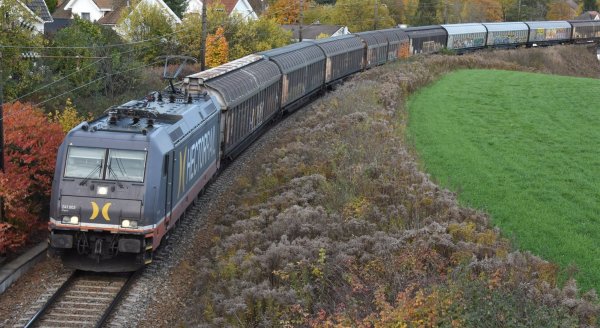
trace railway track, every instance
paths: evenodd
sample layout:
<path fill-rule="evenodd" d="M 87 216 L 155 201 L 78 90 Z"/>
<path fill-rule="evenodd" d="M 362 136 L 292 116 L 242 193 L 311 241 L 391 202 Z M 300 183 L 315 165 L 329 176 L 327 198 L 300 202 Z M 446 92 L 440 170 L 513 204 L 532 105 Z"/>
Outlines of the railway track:
<path fill-rule="evenodd" d="M 136 277 L 138 273 L 114 274 L 103 274 L 74 271 L 72 275 L 59 287 L 33 316 L 26 322 L 22 321 L 18 326 L 31 327 L 101 327 L 109 317 L 111 313 Z"/>

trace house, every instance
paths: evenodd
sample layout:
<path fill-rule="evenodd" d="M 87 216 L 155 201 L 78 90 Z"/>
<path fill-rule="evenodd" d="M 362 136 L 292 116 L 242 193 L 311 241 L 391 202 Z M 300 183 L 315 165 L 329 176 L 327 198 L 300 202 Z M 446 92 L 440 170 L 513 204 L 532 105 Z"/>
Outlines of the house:
<path fill-rule="evenodd" d="M 225 10 L 229 15 L 233 15 L 237 14 L 246 19 L 258 20 L 258 16 L 248 1 L 249 0 L 221 0 L 220 2 L 225 6 Z M 201 13 L 204 0 L 188 0 L 187 4 L 187 8 L 185 13 Z"/>
<path fill-rule="evenodd" d="M 337 36 L 341 35 L 350 34 L 348 30 L 347 26 L 333 25 L 326 25 L 316 22 L 309 25 L 302 25 L 302 40 L 314 40 L 320 38 Z M 294 24 L 292 25 L 281 25 L 282 28 L 292 32 L 292 40 L 299 40 L 300 25 Z"/>
<path fill-rule="evenodd" d="M 53 19 L 44 0 L 16 0 L 22 7 L 24 11 L 24 14 L 30 16 L 31 20 L 27 22 L 32 24 L 35 30 L 43 34 L 44 32 L 44 27 L 45 23 L 49 23 L 53 22 Z"/>
<path fill-rule="evenodd" d="M 70 20 L 77 16 L 86 20 L 113 27 L 118 23 L 124 10 L 126 10 L 131 4 L 131 0 L 65 0 L 58 5 L 52 16 L 57 21 Z M 142 0 L 138 3 L 143 3 L 157 6 L 176 23 L 181 23 L 181 19 L 169 8 L 163 0 Z"/>
<path fill-rule="evenodd" d="M 572 10 L 577 11 L 579 7 L 578 3 L 573 0 L 566 0 L 565 2 Z"/>
<path fill-rule="evenodd" d="M 577 20 L 600 20 L 600 13 L 597 11 L 588 11 L 586 12 L 585 12 L 575 18 Z"/>

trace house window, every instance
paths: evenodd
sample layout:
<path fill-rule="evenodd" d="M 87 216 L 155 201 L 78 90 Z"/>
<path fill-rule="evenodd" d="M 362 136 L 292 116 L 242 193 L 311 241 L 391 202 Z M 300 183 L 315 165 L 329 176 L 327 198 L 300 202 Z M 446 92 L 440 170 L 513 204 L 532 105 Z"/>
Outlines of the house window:
<path fill-rule="evenodd" d="M 81 18 L 84 20 L 91 21 L 90 14 L 91 13 L 82 12 L 81 14 Z"/>

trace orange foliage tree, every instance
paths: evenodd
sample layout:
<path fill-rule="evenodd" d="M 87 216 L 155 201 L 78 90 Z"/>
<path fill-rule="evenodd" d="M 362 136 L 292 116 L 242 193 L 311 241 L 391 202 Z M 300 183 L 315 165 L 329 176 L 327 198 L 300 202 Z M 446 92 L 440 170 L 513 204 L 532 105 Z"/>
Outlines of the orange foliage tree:
<path fill-rule="evenodd" d="M 210 33 L 207 37 L 206 42 L 206 63 L 207 67 L 215 67 L 228 62 L 228 58 L 229 50 L 228 43 L 225 36 L 223 27 L 219 27 L 214 35 Z"/>
<path fill-rule="evenodd" d="M 4 198 L 5 214 L 5 220 L 10 224 L 16 227 L 22 233 L 32 233 L 45 226 L 46 218 L 42 216 L 47 210 L 55 164 L 57 150 L 64 136 L 61 126 L 56 123 L 49 122 L 43 112 L 29 104 L 16 103 L 4 104 L 4 129 L 5 133 L 4 148 L 4 172 L 0 172 L 0 196 Z M 0 230 L 0 234 L 8 229 Z"/>
<path fill-rule="evenodd" d="M 546 18 L 549 20 L 566 20 L 575 18 L 576 13 L 567 3 L 561 0 L 555 0 L 549 4 L 549 9 Z"/>
<path fill-rule="evenodd" d="M 268 8 L 265 14 L 266 18 L 273 19 L 279 24 L 294 24 L 299 22 L 300 12 L 300 1 L 296 0 L 277 0 Z M 303 3 L 304 11 L 308 10 L 310 4 L 310 0 L 305 0 Z"/>

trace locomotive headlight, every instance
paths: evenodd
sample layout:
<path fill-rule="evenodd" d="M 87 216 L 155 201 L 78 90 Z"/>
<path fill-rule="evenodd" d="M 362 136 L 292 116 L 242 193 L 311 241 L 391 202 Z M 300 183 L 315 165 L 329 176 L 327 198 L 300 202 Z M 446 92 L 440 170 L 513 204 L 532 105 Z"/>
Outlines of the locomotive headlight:
<path fill-rule="evenodd" d="M 138 227 L 138 225 L 137 221 L 133 220 L 125 219 L 122 222 L 122 227 L 125 228 L 134 228 L 134 229 Z"/>
<path fill-rule="evenodd" d="M 64 216 L 62 219 L 62 223 L 67 224 L 79 224 L 79 217 L 77 216 Z"/>
<path fill-rule="evenodd" d="M 99 186 L 97 189 L 97 194 L 100 195 L 107 195 L 108 191 L 108 187 L 106 186 Z"/>

